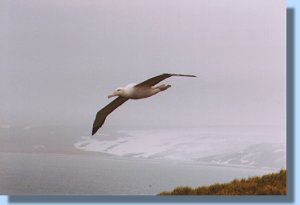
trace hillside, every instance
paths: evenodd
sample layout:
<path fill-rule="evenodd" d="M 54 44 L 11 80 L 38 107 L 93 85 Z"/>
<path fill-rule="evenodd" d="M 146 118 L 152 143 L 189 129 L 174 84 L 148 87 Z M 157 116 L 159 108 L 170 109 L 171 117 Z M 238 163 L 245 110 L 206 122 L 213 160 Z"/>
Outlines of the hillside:
<path fill-rule="evenodd" d="M 204 186 L 196 188 L 186 187 L 176 187 L 173 191 L 169 192 L 163 192 L 158 195 L 286 195 L 286 170 L 282 170 L 278 173 L 274 173 L 266 175 L 259 177 L 251 177 L 247 179 L 234 180 L 229 183 L 220 184 L 216 184 L 209 186 Z"/>

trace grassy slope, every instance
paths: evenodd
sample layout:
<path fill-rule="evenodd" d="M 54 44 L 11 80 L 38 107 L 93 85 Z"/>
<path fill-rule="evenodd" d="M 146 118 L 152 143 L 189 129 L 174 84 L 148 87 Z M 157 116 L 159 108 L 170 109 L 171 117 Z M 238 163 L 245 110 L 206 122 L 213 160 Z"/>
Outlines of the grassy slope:
<path fill-rule="evenodd" d="M 169 192 L 163 192 L 158 195 L 286 195 L 286 170 L 282 170 L 278 173 L 274 173 L 262 176 L 263 177 L 252 177 L 247 179 L 235 180 L 229 183 L 221 184 L 216 184 L 209 186 L 204 186 L 196 188 L 186 187 L 176 187 L 173 191 Z"/>

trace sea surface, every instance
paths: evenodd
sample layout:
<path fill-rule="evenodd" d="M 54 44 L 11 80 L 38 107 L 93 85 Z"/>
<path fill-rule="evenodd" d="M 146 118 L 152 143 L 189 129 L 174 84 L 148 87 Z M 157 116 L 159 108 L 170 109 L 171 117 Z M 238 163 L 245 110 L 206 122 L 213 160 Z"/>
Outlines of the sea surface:
<path fill-rule="evenodd" d="M 171 190 L 176 187 L 181 185 L 194 187 L 202 185 L 207 185 L 215 183 L 227 182 L 235 178 L 239 178 L 258 175 L 262 175 L 270 171 L 264 170 L 209 166 L 202 166 L 186 163 L 181 163 L 172 161 L 152 160 L 143 160 L 128 158 L 124 158 L 101 156 L 92 156 L 45 154 L 4 153 L 0 153 L 0 160 L 1 167 L 0 172 L 0 193 L 10 195 L 110 195 L 155 195 L 163 191 Z"/>
<path fill-rule="evenodd" d="M 163 191 L 169 191 L 178 186 L 189 186 L 194 187 L 219 183 L 229 182 L 234 179 L 246 178 L 250 176 L 259 176 L 267 173 L 276 172 L 286 167 L 286 144 L 285 132 L 272 127 L 210 127 L 177 129 L 136 129 L 113 131 L 103 131 L 92 136 L 81 128 L 51 127 L 20 127 L 7 126 L 0 129 L 0 193 L 8 195 L 155 195 Z"/>

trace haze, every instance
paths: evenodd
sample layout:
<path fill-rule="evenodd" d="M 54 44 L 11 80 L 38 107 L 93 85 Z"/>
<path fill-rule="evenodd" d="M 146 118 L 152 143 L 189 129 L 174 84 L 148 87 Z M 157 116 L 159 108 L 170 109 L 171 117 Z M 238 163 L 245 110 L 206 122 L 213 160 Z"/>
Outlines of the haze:
<path fill-rule="evenodd" d="M 80 125 L 90 130 L 96 111 L 111 101 L 106 98 L 115 88 L 134 82 L 140 82 L 163 72 L 195 74 L 198 79 L 174 78 L 164 81 L 172 85 L 171 89 L 146 100 L 127 102 L 111 115 L 102 129 L 120 129 L 146 127 L 200 127 L 204 125 L 270 125 L 285 128 L 285 1 L 278 2 L 255 0 L 238 1 L 234 0 L 221 1 L 213 0 L 192 1 L 166 0 L 148 1 L 138 0 L 116 1 L 95 0 L 79 1 L 75 0 L 45 1 L 32 0 L 24 1 L 1 1 L 0 12 L 1 70 L 0 105 L 2 126 Z"/>

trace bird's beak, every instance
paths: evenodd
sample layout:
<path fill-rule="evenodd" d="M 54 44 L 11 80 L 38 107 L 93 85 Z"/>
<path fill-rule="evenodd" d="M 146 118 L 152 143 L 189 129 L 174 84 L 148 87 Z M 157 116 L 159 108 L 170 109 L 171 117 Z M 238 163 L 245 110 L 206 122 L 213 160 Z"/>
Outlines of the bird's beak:
<path fill-rule="evenodd" d="M 108 98 L 114 97 L 116 95 L 108 95 Z"/>

